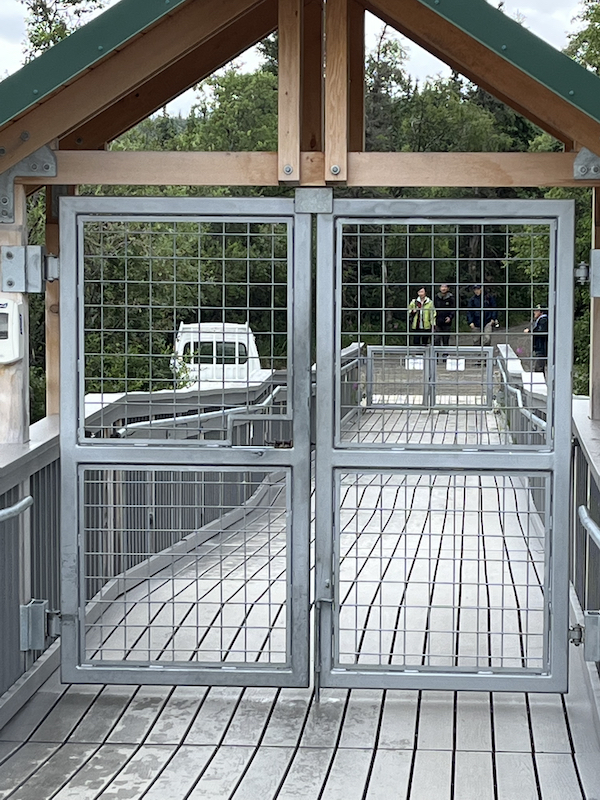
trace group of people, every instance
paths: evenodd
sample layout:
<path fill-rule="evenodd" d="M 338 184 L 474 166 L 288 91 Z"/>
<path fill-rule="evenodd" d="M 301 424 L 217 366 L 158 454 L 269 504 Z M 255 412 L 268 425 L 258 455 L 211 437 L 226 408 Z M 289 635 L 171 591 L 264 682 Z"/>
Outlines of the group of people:
<path fill-rule="evenodd" d="M 455 319 L 457 311 L 456 300 L 447 283 L 441 283 L 433 299 L 429 298 L 425 287 L 420 287 L 415 298 L 409 304 L 409 327 L 412 343 L 417 346 L 429 346 L 432 340 L 436 346 L 449 346 L 451 332 L 455 331 Z M 466 309 L 467 322 L 473 334 L 473 345 L 485 347 L 491 345 L 491 335 L 494 329 L 499 327 L 497 303 L 492 293 L 484 293 L 480 284 L 475 284 L 472 288 L 472 295 L 467 302 Z M 547 362 L 548 340 L 548 316 L 546 310 L 538 305 L 533 313 L 533 325 L 525 329 L 524 333 L 532 333 L 532 346 L 534 357 L 534 371 L 543 372 Z"/>

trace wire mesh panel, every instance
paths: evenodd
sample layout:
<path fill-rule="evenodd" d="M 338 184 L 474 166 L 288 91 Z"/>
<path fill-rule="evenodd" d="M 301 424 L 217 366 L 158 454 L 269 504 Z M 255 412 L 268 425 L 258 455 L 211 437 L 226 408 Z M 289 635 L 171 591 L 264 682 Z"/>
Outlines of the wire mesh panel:
<path fill-rule="evenodd" d="M 529 671 L 540 674 L 548 672 L 548 622 L 544 598 L 548 596 L 549 550 L 546 544 L 546 514 L 534 507 L 528 486 L 519 475 L 496 474 L 492 475 L 402 472 L 339 472 L 336 484 L 336 598 L 334 610 L 337 631 L 335 666 L 349 670 L 411 671 L 417 668 L 421 671 L 451 668 L 464 672 L 486 670 L 493 672 Z"/>
<path fill-rule="evenodd" d="M 81 471 L 84 521 L 81 537 L 81 585 L 85 587 L 86 614 L 81 620 L 81 663 L 156 665 L 193 663 L 203 667 L 280 665 L 289 667 L 289 621 L 287 610 L 289 581 L 289 472 L 239 472 L 235 470 L 126 470 L 118 468 Z"/>
<path fill-rule="evenodd" d="M 338 427 L 338 438 L 350 446 L 378 443 L 409 444 L 414 428 L 421 429 L 423 408 L 445 407 L 452 417 L 448 425 L 454 436 L 443 445 L 489 445 L 485 425 L 478 439 L 461 410 L 476 407 L 494 408 L 505 417 L 510 401 L 503 388 L 503 370 L 508 360 L 520 367 L 520 388 L 526 405 L 543 419 L 551 419 L 554 370 L 555 317 L 551 301 L 555 290 L 551 266 L 555 256 L 556 223 L 552 220 L 502 220 L 342 219 L 336 221 L 337 255 L 336 289 L 338 302 L 337 347 L 339 351 L 356 341 L 366 346 L 365 378 L 366 391 L 356 404 L 356 421 L 371 417 L 368 438 L 346 424 L 343 435 Z M 516 418 L 501 431 L 501 444 L 511 448 L 518 444 L 523 428 Z M 435 429 L 422 429 L 418 445 L 438 440 Z M 381 414 L 381 407 L 404 409 L 403 414 Z M 552 424 L 546 427 L 543 446 L 549 445 Z"/>
<path fill-rule="evenodd" d="M 288 418 L 292 402 L 286 391 L 292 341 L 288 340 L 293 304 L 289 303 L 292 226 L 291 220 L 234 217 L 132 218 L 96 215 L 79 219 L 80 257 L 82 261 L 80 320 L 83 347 L 80 386 L 82 417 L 80 439 L 144 439 L 244 445 L 267 445 L 292 438 L 290 425 L 283 429 L 277 417 Z M 251 414 L 256 430 L 246 423 Z"/>
<path fill-rule="evenodd" d="M 572 322 L 573 206 L 566 202 L 472 201 L 362 201 L 334 200 L 332 215 L 318 220 L 317 309 L 316 586 L 318 636 L 316 676 L 322 686 L 501 691 L 566 691 L 567 679 L 570 383 Z M 357 352 L 354 395 L 347 389 L 345 353 Z M 334 309 L 326 298 L 335 295 Z"/>
<path fill-rule="evenodd" d="M 62 655 L 64 679 L 72 682 L 299 686 L 308 682 L 310 471 L 310 216 L 295 215 L 293 201 L 171 198 L 66 198 L 61 206 L 61 285 Z"/>

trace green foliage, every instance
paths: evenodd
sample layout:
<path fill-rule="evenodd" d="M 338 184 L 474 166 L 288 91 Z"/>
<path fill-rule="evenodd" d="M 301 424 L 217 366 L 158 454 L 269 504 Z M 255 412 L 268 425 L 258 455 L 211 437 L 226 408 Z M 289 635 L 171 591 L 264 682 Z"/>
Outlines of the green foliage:
<path fill-rule="evenodd" d="M 102 8 L 106 5 L 106 0 L 20 0 L 27 10 L 26 23 L 27 41 L 25 53 L 26 60 L 31 60 L 50 47 L 68 36 L 73 30 L 81 25 L 85 17 L 92 12 Z"/>
<path fill-rule="evenodd" d="M 277 149 L 277 77 L 270 72 L 260 70 L 253 73 L 241 73 L 231 68 L 222 74 L 213 76 L 199 85 L 199 104 L 193 108 L 182 139 L 182 149 L 208 151 L 273 151 Z"/>
<path fill-rule="evenodd" d="M 600 5 L 597 0 L 582 0 L 582 11 L 576 18 L 585 25 L 580 31 L 569 35 L 569 42 L 565 53 L 595 73 L 600 75 Z"/>

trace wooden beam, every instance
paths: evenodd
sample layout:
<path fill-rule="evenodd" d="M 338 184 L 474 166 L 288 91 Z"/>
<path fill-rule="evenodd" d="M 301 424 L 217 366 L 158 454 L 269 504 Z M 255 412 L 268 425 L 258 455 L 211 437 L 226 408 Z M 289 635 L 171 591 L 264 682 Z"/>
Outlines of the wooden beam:
<path fill-rule="evenodd" d="M 349 41 L 348 45 L 349 57 L 349 134 L 348 138 L 349 152 L 362 152 L 365 148 L 365 89 L 364 85 L 365 69 L 365 8 L 355 0 L 349 0 L 348 8 L 349 30 Z"/>
<path fill-rule="evenodd" d="M 590 417 L 594 420 L 600 420 L 600 297 L 592 297 L 590 313 L 591 320 L 590 341 L 589 367 Z M 600 249 L 600 187 L 594 187 L 592 194 L 592 249 Z"/>
<path fill-rule="evenodd" d="M 300 179 L 301 98 L 302 30 L 303 0 L 279 0 L 278 81 L 278 176 L 280 182 L 289 182 L 298 184 Z"/>
<path fill-rule="evenodd" d="M 265 0 L 161 72 L 154 76 L 84 124 L 60 139 L 60 148 L 66 150 L 102 148 L 105 143 L 114 139 L 147 117 L 273 32 L 277 27 L 277 0 Z"/>
<path fill-rule="evenodd" d="M 304 7 L 304 15 L 302 51 L 302 78 L 301 151 L 323 151 L 324 127 L 324 60 L 323 56 L 324 32 L 324 17 L 323 0 L 306 0 Z"/>
<path fill-rule="evenodd" d="M 259 0 L 204 0 L 185 4 L 172 15 L 97 65 L 8 125 L 0 133 L 0 146 L 6 151 L 1 160 L 3 171 L 54 138 L 64 136 L 101 112 L 179 59 L 259 4 Z"/>
<path fill-rule="evenodd" d="M 339 183 L 347 181 L 348 118 L 348 0 L 326 0 L 326 59 L 325 82 L 325 172 L 328 183 Z"/>
<path fill-rule="evenodd" d="M 60 305 L 59 280 L 47 282 L 45 288 L 45 364 L 46 386 L 46 416 L 60 414 Z M 63 195 L 73 195 L 76 187 L 54 186 L 46 186 L 46 213 L 45 242 L 46 250 L 49 255 L 60 256 L 60 238 L 58 208 L 59 197 Z"/>
<path fill-rule="evenodd" d="M 582 182 L 574 179 L 573 172 L 576 153 L 349 153 L 348 186 L 466 187 L 494 187 L 581 186 Z"/>
<path fill-rule="evenodd" d="M 365 8 L 478 85 L 561 141 L 566 142 L 574 139 L 595 152 L 599 150 L 600 124 L 586 114 L 449 22 L 417 0 L 403 0 L 402 4 L 394 0 L 365 0 Z"/>
<path fill-rule="evenodd" d="M 470 187 L 589 186 L 600 185 L 600 180 L 583 184 L 572 176 L 576 153 L 349 153 L 347 185 L 358 186 Z M 278 184 L 278 155 L 271 152 L 221 152 L 57 151 L 57 177 L 45 179 L 48 184 L 146 185 L 273 186 Z M 323 153 L 304 153 L 300 155 L 300 185 L 318 186 L 330 181 L 330 176 L 324 172 L 325 157 Z M 36 184 L 36 178 L 17 178 L 19 184 Z"/>
<path fill-rule="evenodd" d="M 24 359 L 11 364 L 0 364 L 0 444 L 21 444 L 29 441 L 29 346 L 28 303 L 26 294 L 0 292 L 0 302 L 8 300 L 22 305 L 24 337 Z M 0 245 L 22 246 L 27 244 L 27 218 L 25 190 L 23 186 L 16 186 L 14 193 L 15 223 L 11 224 L 4 223 L 0 224 Z"/>

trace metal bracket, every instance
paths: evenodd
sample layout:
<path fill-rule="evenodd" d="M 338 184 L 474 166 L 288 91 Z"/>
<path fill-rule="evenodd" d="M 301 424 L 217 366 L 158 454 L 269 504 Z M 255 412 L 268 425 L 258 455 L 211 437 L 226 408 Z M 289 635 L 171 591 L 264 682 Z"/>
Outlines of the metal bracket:
<path fill-rule="evenodd" d="M 61 635 L 61 624 L 62 616 L 60 611 L 56 610 L 47 610 L 46 615 L 47 636 L 54 639 Z"/>
<path fill-rule="evenodd" d="M 333 190 L 330 188 L 300 188 L 295 190 L 295 201 L 294 205 L 296 213 L 316 214 L 319 213 L 330 214 L 333 210 Z"/>
<path fill-rule="evenodd" d="M 44 281 L 51 282 L 59 278 L 59 258 L 55 256 L 46 256 L 44 246 L 0 246 L 0 273 L 1 279 L 0 290 L 6 292 L 39 293 L 45 292 Z"/>
<path fill-rule="evenodd" d="M 573 175 L 576 180 L 600 180 L 600 157 L 588 149 L 584 147 L 577 154 L 575 159 Z"/>
<path fill-rule="evenodd" d="M 1 290 L 5 292 L 39 293 L 44 291 L 45 269 L 45 248 L 41 246 L 0 246 L 0 258 Z"/>
<path fill-rule="evenodd" d="M 581 624 L 577 624 L 569 627 L 569 635 L 568 642 L 578 647 L 584 643 L 584 628 Z"/>
<path fill-rule="evenodd" d="M 39 600 L 33 599 L 26 605 L 20 605 L 20 650 L 23 652 L 34 650 L 44 650 L 46 639 L 46 617 L 48 604 L 48 600 Z"/>
<path fill-rule="evenodd" d="M 49 146 L 45 145 L 19 162 L 0 174 L 0 223 L 14 223 L 14 181 L 16 177 L 40 177 L 40 183 L 44 183 L 44 177 L 55 177 L 57 173 L 56 155 Z"/>
<path fill-rule="evenodd" d="M 584 650 L 584 660 L 592 662 L 600 662 L 600 611 L 584 611 L 585 623 Z"/>

